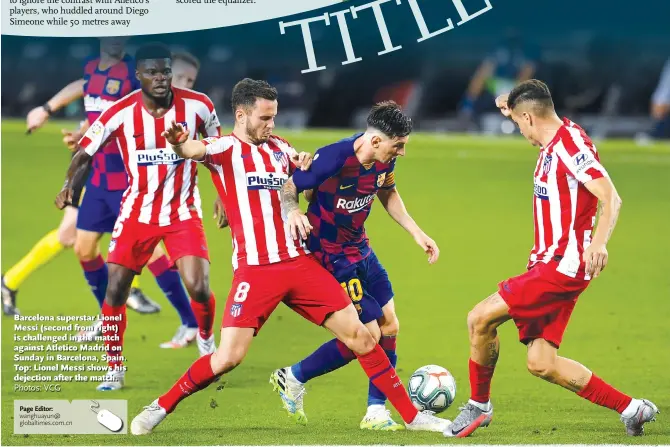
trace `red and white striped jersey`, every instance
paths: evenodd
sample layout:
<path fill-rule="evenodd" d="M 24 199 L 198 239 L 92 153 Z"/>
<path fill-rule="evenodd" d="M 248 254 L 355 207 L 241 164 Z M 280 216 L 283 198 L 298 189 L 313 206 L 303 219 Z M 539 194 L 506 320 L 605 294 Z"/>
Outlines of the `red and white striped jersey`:
<path fill-rule="evenodd" d="M 206 145 L 205 163 L 212 173 L 212 178 L 220 197 L 224 204 L 232 235 L 233 245 L 232 263 L 235 270 L 240 265 L 261 265 L 280 262 L 309 253 L 302 242 L 294 241 L 290 234 L 280 199 L 280 190 L 295 168 L 291 158 L 297 152 L 286 141 L 273 135 L 266 143 L 258 146 L 243 142 L 234 135 L 229 135 L 217 138 L 207 138 L 203 141 Z"/>
<path fill-rule="evenodd" d="M 584 250 L 590 243 L 596 216 L 598 200 L 584 185 L 588 181 L 608 176 L 607 172 L 601 164 L 594 144 L 581 127 L 564 117 L 564 124 L 550 143 L 541 149 L 534 176 L 534 194 L 533 203 L 535 240 L 528 264 L 528 269 L 539 262 L 547 263 L 553 259 L 559 260 L 557 271 L 574 278 L 589 280 L 582 257 Z"/>
<path fill-rule="evenodd" d="M 147 111 L 143 103 L 141 90 L 137 90 L 111 105 L 90 127 L 79 144 L 91 156 L 113 138 L 117 141 L 130 184 L 123 195 L 119 220 L 131 219 L 147 224 L 166 226 L 189 219 L 202 217 L 200 196 L 197 186 L 197 162 L 179 157 L 161 134 L 174 121 L 180 123 L 188 130 L 191 139 L 220 135 L 220 125 L 212 102 L 205 94 L 172 86 L 173 104 L 163 117 L 157 119 Z"/>

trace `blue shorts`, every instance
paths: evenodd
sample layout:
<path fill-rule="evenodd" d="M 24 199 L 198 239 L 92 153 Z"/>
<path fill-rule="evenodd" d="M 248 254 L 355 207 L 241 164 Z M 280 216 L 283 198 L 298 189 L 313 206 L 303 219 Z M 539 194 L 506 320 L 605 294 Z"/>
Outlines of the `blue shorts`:
<path fill-rule="evenodd" d="M 360 320 L 365 323 L 377 320 L 383 316 L 382 307 L 386 305 L 394 296 L 391 284 L 386 271 L 372 250 L 369 256 L 355 264 L 349 266 L 337 271 L 334 275 L 348 294 L 358 311 Z"/>
<path fill-rule="evenodd" d="M 99 233 L 111 233 L 120 212 L 121 201 L 124 191 L 108 191 L 102 188 L 87 185 L 83 198 L 79 206 L 79 211 L 77 221 L 77 229 Z"/>

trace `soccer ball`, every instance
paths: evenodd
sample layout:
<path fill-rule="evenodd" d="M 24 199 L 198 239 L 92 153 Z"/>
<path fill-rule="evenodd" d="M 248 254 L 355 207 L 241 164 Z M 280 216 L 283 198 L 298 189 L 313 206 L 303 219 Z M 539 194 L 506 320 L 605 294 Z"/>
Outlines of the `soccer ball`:
<path fill-rule="evenodd" d="M 410 378 L 408 385 L 408 393 L 414 405 L 420 410 L 428 410 L 437 413 L 444 411 L 453 403 L 456 393 L 456 385 L 455 380 L 449 371 L 442 367 L 435 365 L 428 365 L 420 368 L 414 372 Z"/>

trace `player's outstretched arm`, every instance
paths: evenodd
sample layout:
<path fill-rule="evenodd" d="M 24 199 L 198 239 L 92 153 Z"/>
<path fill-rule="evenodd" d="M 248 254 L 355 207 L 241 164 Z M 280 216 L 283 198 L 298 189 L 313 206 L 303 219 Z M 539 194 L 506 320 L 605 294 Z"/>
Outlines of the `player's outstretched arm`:
<path fill-rule="evenodd" d="M 74 195 L 74 191 L 80 191 L 83 187 L 87 179 L 92 163 L 92 156 L 82 150 L 79 150 L 72 159 L 68 169 L 65 184 L 57 196 L 55 202 L 56 206 L 60 209 L 72 204 L 72 199 Z"/>
<path fill-rule="evenodd" d="M 392 218 L 407 231 L 410 233 L 419 246 L 421 246 L 429 256 L 429 263 L 433 264 L 439 259 L 439 249 L 436 243 L 429 237 L 421 229 L 412 218 L 407 211 L 403 201 L 399 193 L 395 187 L 387 189 L 379 189 L 377 195 L 380 201 Z"/>
<path fill-rule="evenodd" d="M 307 217 L 302 211 L 299 206 L 299 196 L 298 189 L 291 176 L 281 189 L 281 196 L 282 206 L 286 214 L 289 227 L 292 236 L 295 241 L 299 235 L 301 239 L 306 239 L 312 228 Z"/>
<path fill-rule="evenodd" d="M 608 256 L 606 245 L 612 234 L 617 222 L 622 201 L 616 190 L 614 185 L 609 177 L 602 177 L 584 183 L 584 186 L 594 195 L 599 199 L 599 212 L 598 223 L 593 236 L 591 243 L 585 250 L 583 255 L 583 259 L 586 264 L 586 273 L 594 278 L 598 276 L 605 267 L 608 261 Z"/>
<path fill-rule="evenodd" d="M 83 78 L 70 83 L 62 89 L 53 97 L 43 105 L 32 109 L 28 114 L 26 119 L 27 131 L 28 134 L 43 126 L 51 114 L 55 112 L 83 96 L 83 90 L 85 82 Z"/>
<path fill-rule="evenodd" d="M 204 143 L 200 141 L 188 139 L 189 135 L 181 124 L 176 123 L 176 121 L 172 121 L 171 126 L 162 133 L 162 135 L 172 147 L 175 153 L 181 157 L 186 159 L 203 160 L 206 154 L 206 148 Z"/>

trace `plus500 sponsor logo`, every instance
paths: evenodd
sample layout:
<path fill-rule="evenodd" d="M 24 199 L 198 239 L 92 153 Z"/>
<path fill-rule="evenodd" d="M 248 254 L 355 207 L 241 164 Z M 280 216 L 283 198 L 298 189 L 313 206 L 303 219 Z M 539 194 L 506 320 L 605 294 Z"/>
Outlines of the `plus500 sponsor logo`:
<path fill-rule="evenodd" d="M 374 200 L 374 194 L 373 194 L 362 197 L 359 197 L 352 200 L 348 200 L 343 198 L 339 198 L 336 205 L 336 209 L 344 209 L 350 213 L 354 213 L 362 210 Z"/>
<path fill-rule="evenodd" d="M 252 173 L 248 173 L 246 177 L 247 181 L 247 188 L 250 190 L 262 190 L 260 189 L 279 190 L 285 184 L 288 178 L 287 174 L 275 173 L 259 173 L 256 172 Z"/>
<path fill-rule="evenodd" d="M 137 164 L 140 166 L 163 165 L 175 165 L 185 161 L 170 149 L 152 149 L 148 150 L 137 151 Z"/>
<path fill-rule="evenodd" d="M 549 199 L 548 194 L 548 190 L 546 184 L 536 182 L 534 185 L 534 195 L 542 200 L 547 200 Z"/>

